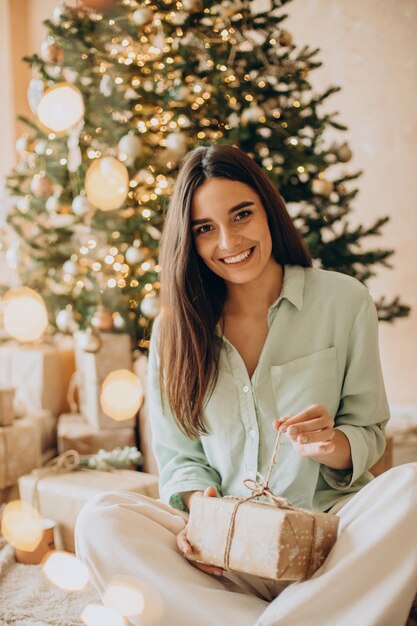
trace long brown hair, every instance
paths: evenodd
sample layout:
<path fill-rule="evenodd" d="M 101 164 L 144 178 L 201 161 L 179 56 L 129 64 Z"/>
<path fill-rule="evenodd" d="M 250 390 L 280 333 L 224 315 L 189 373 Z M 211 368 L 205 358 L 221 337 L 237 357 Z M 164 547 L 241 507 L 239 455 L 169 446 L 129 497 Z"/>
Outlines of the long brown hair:
<path fill-rule="evenodd" d="M 217 380 L 220 343 L 215 336 L 215 327 L 221 315 L 226 296 L 226 286 L 224 280 L 212 272 L 201 259 L 197 253 L 191 229 L 191 208 L 195 191 L 209 178 L 222 178 L 241 182 L 249 186 L 257 193 L 267 214 L 272 241 L 272 254 L 277 263 L 311 267 L 311 258 L 287 211 L 284 201 L 264 171 L 244 152 L 237 148 L 223 145 L 208 147 L 198 147 L 186 156 L 181 166 L 169 207 L 164 227 L 160 252 L 161 274 L 161 297 L 162 301 L 158 342 L 159 346 L 161 394 L 167 402 L 181 430 L 191 438 L 207 433 L 203 415 L 204 405 Z"/>

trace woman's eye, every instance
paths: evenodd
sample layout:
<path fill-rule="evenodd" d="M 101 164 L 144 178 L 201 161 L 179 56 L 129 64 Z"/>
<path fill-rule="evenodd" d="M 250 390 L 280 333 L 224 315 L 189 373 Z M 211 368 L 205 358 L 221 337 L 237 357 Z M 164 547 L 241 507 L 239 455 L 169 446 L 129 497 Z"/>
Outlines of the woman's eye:
<path fill-rule="evenodd" d="M 198 234 L 203 234 L 208 232 L 211 230 L 211 226 L 208 224 L 204 224 L 195 230 L 195 232 L 198 236 Z"/>
<path fill-rule="evenodd" d="M 240 221 L 241 220 L 249 216 L 252 212 L 248 210 L 245 210 L 238 212 L 235 219 Z"/>

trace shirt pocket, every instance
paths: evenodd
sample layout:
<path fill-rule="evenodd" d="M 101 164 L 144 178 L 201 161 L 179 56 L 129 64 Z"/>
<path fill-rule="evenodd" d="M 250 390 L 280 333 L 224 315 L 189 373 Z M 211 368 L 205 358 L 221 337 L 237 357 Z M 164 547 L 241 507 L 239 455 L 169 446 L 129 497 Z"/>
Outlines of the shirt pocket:
<path fill-rule="evenodd" d="M 277 418 L 297 413 L 316 403 L 324 405 L 331 416 L 335 417 L 340 401 L 337 376 L 337 354 L 336 347 L 330 347 L 277 366 L 271 366 L 271 380 Z"/>

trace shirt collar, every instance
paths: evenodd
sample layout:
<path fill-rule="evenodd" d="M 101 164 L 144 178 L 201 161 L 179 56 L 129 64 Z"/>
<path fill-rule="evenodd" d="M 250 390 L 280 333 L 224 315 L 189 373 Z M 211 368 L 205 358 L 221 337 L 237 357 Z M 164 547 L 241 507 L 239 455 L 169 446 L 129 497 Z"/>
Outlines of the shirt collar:
<path fill-rule="evenodd" d="M 297 265 L 284 265 L 284 277 L 283 284 L 280 295 L 271 306 L 270 310 L 276 308 L 281 300 L 285 298 L 291 302 L 300 312 L 303 306 L 304 287 L 305 279 L 305 268 Z"/>
<path fill-rule="evenodd" d="M 302 310 L 304 293 L 305 273 L 305 268 L 297 265 L 284 265 L 284 274 L 283 283 L 280 295 L 278 297 L 270 307 L 268 312 L 270 312 L 277 308 L 281 300 L 285 298 L 289 301 L 300 311 Z M 215 334 L 220 337 L 222 336 L 220 323 L 218 322 L 215 328 Z"/>

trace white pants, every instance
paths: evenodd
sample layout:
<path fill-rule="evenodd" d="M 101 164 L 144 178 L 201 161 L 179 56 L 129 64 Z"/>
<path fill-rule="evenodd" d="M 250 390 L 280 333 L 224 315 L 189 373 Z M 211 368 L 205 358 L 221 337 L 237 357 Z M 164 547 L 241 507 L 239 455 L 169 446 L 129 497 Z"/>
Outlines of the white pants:
<path fill-rule="evenodd" d="M 186 515 L 158 501 L 128 492 L 112 492 L 92 499 L 79 514 L 76 529 L 77 555 L 88 565 L 95 586 L 101 594 L 111 579 L 118 575 L 128 575 L 145 582 L 160 593 L 165 604 L 165 616 L 158 621 L 159 626 L 404 626 L 417 588 L 417 462 L 393 468 L 370 483 L 345 504 L 338 513 L 340 520 L 338 540 L 325 563 L 310 580 L 281 586 L 254 576 L 227 575 L 220 578 L 203 573 L 191 565 L 179 552 L 176 546 L 176 536 L 183 528 L 187 519 Z M 132 625 L 143 626 L 147 620 L 131 618 Z"/>

